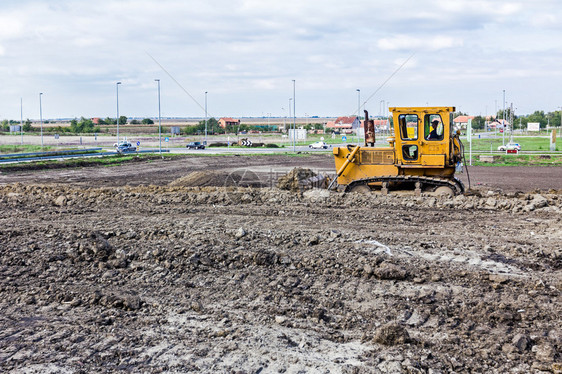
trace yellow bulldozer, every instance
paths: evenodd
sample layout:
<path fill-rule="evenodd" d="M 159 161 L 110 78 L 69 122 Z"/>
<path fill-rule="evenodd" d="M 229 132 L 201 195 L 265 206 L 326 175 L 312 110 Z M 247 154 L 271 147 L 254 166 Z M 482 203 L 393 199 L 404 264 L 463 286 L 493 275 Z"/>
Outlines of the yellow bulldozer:
<path fill-rule="evenodd" d="M 337 173 L 338 189 L 347 192 L 369 193 L 376 190 L 384 194 L 394 191 L 412 190 L 417 195 L 424 193 L 439 195 L 457 195 L 466 192 L 462 182 L 454 176 L 456 170 L 461 170 L 464 148 L 459 138 L 460 132 L 453 129 L 452 115 L 455 107 L 391 107 L 393 131 L 387 139 L 388 146 L 375 148 L 375 130 L 374 121 L 369 119 L 366 110 L 364 123 L 365 137 L 365 146 L 351 145 L 333 148 Z"/>

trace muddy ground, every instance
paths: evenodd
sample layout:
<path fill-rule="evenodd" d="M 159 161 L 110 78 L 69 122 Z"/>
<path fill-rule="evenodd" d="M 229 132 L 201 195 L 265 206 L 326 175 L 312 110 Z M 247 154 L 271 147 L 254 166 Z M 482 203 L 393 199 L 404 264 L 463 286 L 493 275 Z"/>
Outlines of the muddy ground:
<path fill-rule="evenodd" d="M 313 153 L 293 155 L 219 156 L 189 156 L 170 159 L 169 158 L 126 163 L 118 167 L 90 167 L 48 170 L 40 169 L 6 173 L 0 169 L 0 184 L 15 183 L 61 183 L 84 186 L 115 186 L 166 185 L 195 171 L 213 171 L 223 174 L 252 172 L 252 175 L 257 176 L 262 186 L 272 187 L 276 185 L 277 179 L 296 167 L 308 168 L 317 173 L 328 174 L 335 174 L 333 156 L 328 153 Z M 508 192 L 558 189 L 562 189 L 562 167 L 469 167 L 463 174 L 456 174 L 468 188 L 470 176 L 471 186 L 477 188 L 483 187 Z M 220 185 L 220 181 L 213 184 Z"/>
<path fill-rule="evenodd" d="M 0 174 L 0 371 L 19 373 L 158 372 L 259 373 L 562 373 L 562 213 L 561 168 L 493 168 L 470 170 L 476 193 L 470 196 L 440 197 L 342 195 L 318 189 L 296 193 L 271 187 L 271 180 L 296 166 L 307 166 L 320 171 L 333 167 L 326 156 L 316 155 L 309 157 L 194 157 L 177 160 L 127 164 L 119 167 L 27 172 Z M 243 182 L 264 187 L 238 187 Z M 230 187 L 222 187 L 230 174 Z"/>

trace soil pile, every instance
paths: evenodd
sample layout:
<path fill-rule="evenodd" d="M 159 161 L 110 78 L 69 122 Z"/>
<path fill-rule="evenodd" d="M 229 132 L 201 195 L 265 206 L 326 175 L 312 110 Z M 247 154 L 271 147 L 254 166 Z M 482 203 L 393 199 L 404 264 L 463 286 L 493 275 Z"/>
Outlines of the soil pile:
<path fill-rule="evenodd" d="M 277 187 L 282 190 L 288 190 L 293 192 L 297 192 L 301 190 L 303 182 L 318 175 L 310 169 L 302 168 L 294 168 L 293 170 L 278 179 Z"/>
<path fill-rule="evenodd" d="M 178 178 L 170 183 L 171 186 L 196 187 L 204 187 L 213 186 L 217 187 L 222 186 L 227 186 L 230 181 L 230 185 L 232 185 L 233 180 L 229 179 L 229 174 L 224 172 L 212 171 L 194 171 L 186 176 Z"/>

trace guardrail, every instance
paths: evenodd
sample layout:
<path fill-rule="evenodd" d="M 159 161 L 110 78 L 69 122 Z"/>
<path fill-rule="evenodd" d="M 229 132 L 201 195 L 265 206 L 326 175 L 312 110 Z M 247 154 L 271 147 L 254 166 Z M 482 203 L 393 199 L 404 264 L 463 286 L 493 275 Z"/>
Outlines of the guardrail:
<path fill-rule="evenodd" d="M 50 160 L 55 159 L 67 158 L 90 157 L 94 157 L 116 155 L 132 155 L 142 153 L 159 153 L 159 150 L 140 150 L 142 151 L 137 151 L 120 153 L 115 151 L 111 152 L 80 153 L 66 154 L 60 154 L 63 152 L 58 152 L 59 154 L 55 154 L 43 156 L 31 157 L 24 157 L 18 158 L 13 156 L 32 155 L 35 153 L 23 154 L 16 154 L 12 155 L 12 158 L 0 158 L 0 163 L 30 161 Z M 94 149 L 89 149 L 89 151 L 96 150 L 102 150 L 102 148 L 98 148 Z M 49 152 L 39 152 L 38 154 L 44 154 Z M 169 152 L 169 150 L 162 150 L 162 152 Z M 6 155 L 2 155 L 1 157 L 6 157 Z M 77 150 L 83 152 L 85 150 Z M 57 153 L 56 151 L 51 153 Z"/>
<path fill-rule="evenodd" d="M 96 151 L 100 151 L 104 148 L 89 148 L 87 149 L 72 150 L 64 151 L 52 151 L 38 152 L 26 153 L 4 154 L 0 154 L 0 158 L 16 157 L 21 156 L 31 156 L 35 155 L 39 157 L 40 156 L 59 155 L 63 153 L 67 154 L 80 153 L 92 152 Z"/>

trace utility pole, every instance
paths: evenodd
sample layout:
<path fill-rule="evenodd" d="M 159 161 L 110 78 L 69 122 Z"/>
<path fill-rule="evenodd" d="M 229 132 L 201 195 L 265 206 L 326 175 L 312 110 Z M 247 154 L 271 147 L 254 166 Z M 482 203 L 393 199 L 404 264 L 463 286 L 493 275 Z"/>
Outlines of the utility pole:
<path fill-rule="evenodd" d="M 20 123 L 21 141 L 22 146 L 23 144 L 23 100 L 24 99 L 20 98 L 20 115 L 21 115 L 20 119 Z"/>
<path fill-rule="evenodd" d="M 117 82 L 116 85 L 116 101 L 117 119 L 117 146 L 119 146 L 119 107 L 118 88 L 121 83 L 122 82 Z"/>
<path fill-rule="evenodd" d="M 510 123 L 511 127 L 510 130 L 511 137 L 510 135 L 511 140 L 509 141 L 513 142 L 513 130 L 514 126 L 513 121 L 513 103 L 511 103 L 510 110 Z"/>
<path fill-rule="evenodd" d="M 162 148 L 161 125 L 161 113 L 160 94 L 160 79 L 155 79 L 155 80 L 158 84 L 158 108 L 159 128 L 159 151 L 161 157 L 162 155 Z"/>
<path fill-rule="evenodd" d="M 295 153 L 296 149 L 296 141 L 295 137 L 296 133 L 296 100 L 295 96 L 296 92 L 296 82 L 295 80 L 291 80 L 293 81 L 293 130 L 294 128 L 293 137 L 293 150 Z"/>
<path fill-rule="evenodd" d="M 207 91 L 205 91 L 205 146 L 207 146 L 207 134 L 208 136 L 207 125 L 208 122 L 207 117 L 208 117 L 207 110 Z"/>
<path fill-rule="evenodd" d="M 506 119 L 505 106 L 505 88 L 503 91 L 503 124 L 502 141 L 502 145 L 505 145 L 505 130 L 506 132 L 505 123 Z"/>
<path fill-rule="evenodd" d="M 288 115 L 289 126 L 289 130 L 288 133 L 290 137 L 293 137 L 294 137 L 294 131 L 291 133 L 292 126 L 291 121 L 291 104 L 293 99 L 291 98 L 289 98 Z M 292 141 L 292 139 L 288 139 Z"/>
<path fill-rule="evenodd" d="M 41 147 L 45 146 L 44 145 L 43 140 L 43 128 L 42 111 L 42 103 L 41 98 L 43 93 L 39 93 L 40 105 L 40 115 L 41 133 Z"/>
<path fill-rule="evenodd" d="M 562 136 L 562 106 L 557 108 L 561 109 L 560 110 L 560 127 L 558 131 L 558 136 Z"/>
<path fill-rule="evenodd" d="M 359 124 L 358 128 L 356 130 L 357 143 L 359 143 L 359 131 L 361 122 L 360 117 L 360 107 L 361 109 L 360 100 L 360 89 L 356 89 L 356 90 L 358 94 L 358 108 L 357 117 Z"/>

